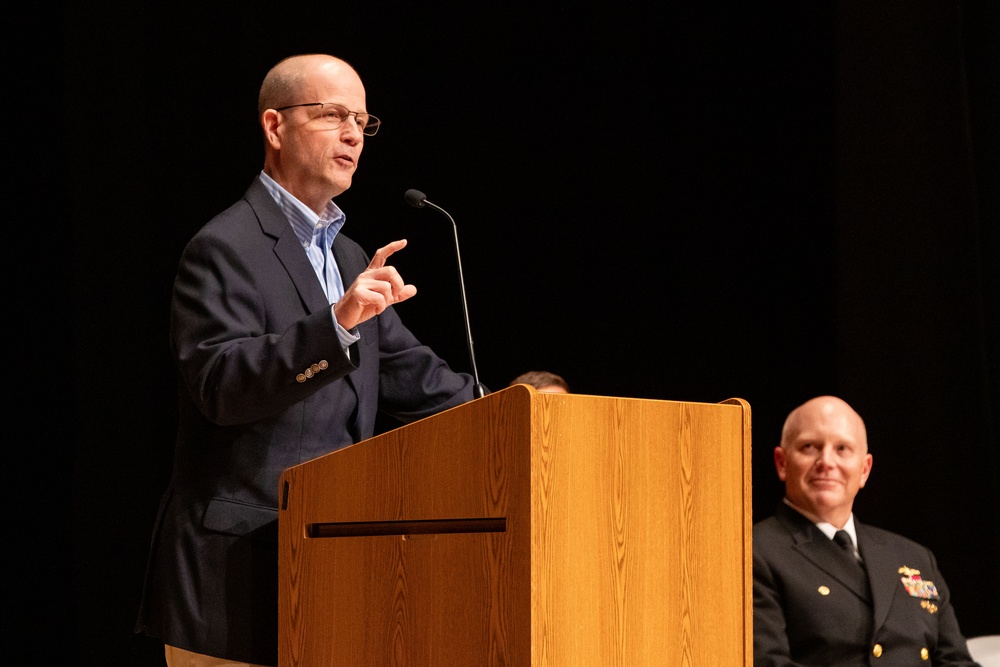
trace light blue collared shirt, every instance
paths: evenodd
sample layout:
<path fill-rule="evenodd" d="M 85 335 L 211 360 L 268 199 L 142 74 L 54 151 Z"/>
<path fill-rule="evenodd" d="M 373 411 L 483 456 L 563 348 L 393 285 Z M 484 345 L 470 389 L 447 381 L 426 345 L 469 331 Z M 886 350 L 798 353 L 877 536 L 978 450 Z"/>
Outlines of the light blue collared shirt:
<path fill-rule="evenodd" d="M 346 221 L 346 216 L 331 198 L 321 216 L 317 214 L 286 190 L 262 170 L 260 180 L 289 221 L 294 232 L 302 246 L 331 305 L 331 315 L 338 332 L 339 339 L 345 348 L 359 340 L 360 336 L 345 329 L 337 323 L 332 307 L 343 295 L 345 290 L 342 279 L 332 251 L 333 241 Z"/>

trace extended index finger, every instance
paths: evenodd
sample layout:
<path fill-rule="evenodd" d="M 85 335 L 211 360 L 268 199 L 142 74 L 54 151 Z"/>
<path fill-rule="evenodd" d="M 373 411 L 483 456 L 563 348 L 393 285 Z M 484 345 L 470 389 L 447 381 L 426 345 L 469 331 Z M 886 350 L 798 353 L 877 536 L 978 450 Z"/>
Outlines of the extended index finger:
<path fill-rule="evenodd" d="M 406 239 L 401 239 L 390 243 L 382 247 L 377 250 L 368 266 L 369 269 L 375 269 L 382 268 L 385 264 L 389 256 L 405 247 L 407 243 Z"/>

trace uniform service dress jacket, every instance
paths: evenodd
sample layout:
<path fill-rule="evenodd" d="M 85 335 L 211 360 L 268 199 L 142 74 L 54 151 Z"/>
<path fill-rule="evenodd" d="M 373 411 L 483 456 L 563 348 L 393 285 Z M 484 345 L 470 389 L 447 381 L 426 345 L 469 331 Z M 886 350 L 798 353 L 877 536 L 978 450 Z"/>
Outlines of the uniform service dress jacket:
<path fill-rule="evenodd" d="M 949 592 L 931 550 L 903 536 L 855 522 L 859 550 L 865 565 L 859 566 L 851 553 L 842 549 L 800 513 L 782 502 L 773 516 L 753 526 L 754 667 L 785 667 L 793 665 L 836 666 L 873 665 L 884 667 L 926 665 L 930 666 L 969 667 L 976 665 L 969 655 L 952 606 Z"/>

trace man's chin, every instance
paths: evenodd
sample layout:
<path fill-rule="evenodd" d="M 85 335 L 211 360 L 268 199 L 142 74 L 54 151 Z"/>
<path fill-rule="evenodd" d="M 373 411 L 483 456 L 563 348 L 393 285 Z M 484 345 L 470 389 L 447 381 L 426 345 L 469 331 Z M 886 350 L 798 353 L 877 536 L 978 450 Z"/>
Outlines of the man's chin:
<path fill-rule="evenodd" d="M 339 178 L 333 182 L 333 191 L 335 192 L 334 197 L 338 196 L 342 194 L 350 188 L 352 182 L 350 178 Z"/>
<path fill-rule="evenodd" d="M 822 490 L 818 491 L 814 490 L 808 495 L 811 505 L 815 508 L 818 513 L 827 510 L 838 508 L 844 503 L 844 497 L 842 492 L 839 490 Z"/>

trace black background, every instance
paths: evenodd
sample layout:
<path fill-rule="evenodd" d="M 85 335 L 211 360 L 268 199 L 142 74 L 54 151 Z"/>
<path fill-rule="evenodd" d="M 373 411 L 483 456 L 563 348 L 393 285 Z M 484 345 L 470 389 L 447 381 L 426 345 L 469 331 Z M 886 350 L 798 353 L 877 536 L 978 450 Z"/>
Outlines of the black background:
<path fill-rule="evenodd" d="M 38 633 L 29 645 L 38 664 L 161 665 L 160 645 L 132 632 L 153 516 L 169 473 L 176 416 L 174 371 L 166 339 L 170 288 L 181 247 L 204 222 L 240 197 L 263 163 L 255 103 L 260 80 L 277 59 L 297 53 L 327 51 L 355 65 L 384 128 L 366 144 L 354 186 L 337 200 L 349 216 L 344 232 L 370 250 L 400 237 L 411 244 L 392 261 L 420 293 L 397 309 L 414 332 L 459 370 L 469 370 L 450 223 L 436 212 L 406 207 L 402 192 L 416 187 L 457 219 L 479 377 L 494 391 L 526 369 L 560 372 L 577 393 L 706 402 L 742 397 L 753 407 L 754 519 L 768 516 L 781 496 L 771 454 L 787 411 L 816 394 L 840 394 L 866 418 L 876 466 L 856 505 L 858 519 L 906 534 L 932 547 L 948 579 L 965 635 L 1000 633 L 1000 514 L 998 420 L 1000 170 L 998 8 L 990 3 L 742 2 L 663 4 L 473 3 L 406 4 L 294 3 L 272 6 L 232 1 L 140 7 L 47 4 L 8 24 L 8 231 L 7 256 L 9 381 L 12 525 L 7 544 L 16 546 L 4 627 Z"/>

